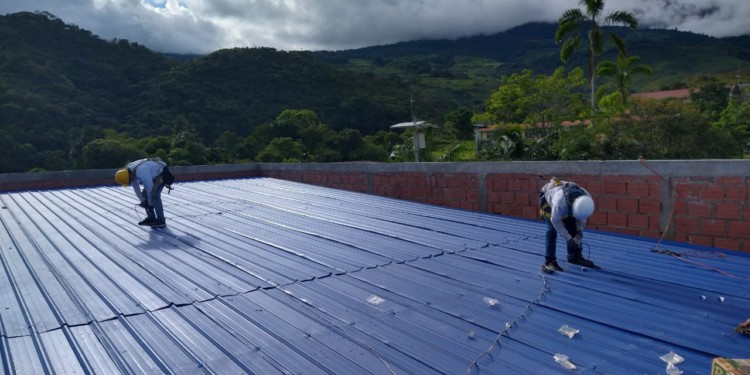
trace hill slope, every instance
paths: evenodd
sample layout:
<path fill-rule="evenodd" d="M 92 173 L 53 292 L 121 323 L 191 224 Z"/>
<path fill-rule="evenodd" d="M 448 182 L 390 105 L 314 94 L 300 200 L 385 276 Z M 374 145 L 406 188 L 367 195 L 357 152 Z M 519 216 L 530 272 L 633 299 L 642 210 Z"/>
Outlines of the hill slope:
<path fill-rule="evenodd" d="M 335 129 L 356 128 L 366 133 L 373 133 L 407 115 L 405 104 L 407 98 L 393 83 L 371 78 L 364 78 L 321 62 L 315 56 L 305 52 L 285 52 L 267 48 L 239 48 L 220 50 L 211 54 L 177 66 L 168 73 L 155 78 L 144 95 L 151 108 L 160 108 L 157 112 L 167 123 L 172 115 L 184 114 L 206 139 L 215 139 L 223 130 L 246 136 L 255 127 L 270 122 L 285 109 L 311 109 Z M 149 116 L 135 117 L 146 123 Z"/>
<path fill-rule="evenodd" d="M 50 14 L 25 12 L 0 17 L 0 92 L 0 171 L 18 171 L 41 165 L 50 170 L 68 167 L 71 148 L 85 139 L 86 128 L 92 129 L 90 137 L 100 134 L 102 129 L 119 127 L 129 114 L 132 103 L 143 89 L 142 84 L 152 78 L 169 70 L 174 64 L 162 55 L 125 40 L 106 42 L 87 31 L 66 23 Z"/>
<path fill-rule="evenodd" d="M 103 137 L 105 130 L 110 129 L 132 137 L 169 135 L 177 129 L 196 129 L 204 144 L 211 145 L 224 130 L 247 136 L 255 127 L 269 123 L 285 109 L 311 109 L 335 129 L 356 128 L 366 133 L 374 133 L 409 117 L 409 96 L 397 82 L 361 76 L 322 62 L 313 54 L 306 52 L 284 52 L 266 48 L 220 50 L 207 56 L 178 58 L 157 53 L 125 40 L 104 41 L 90 32 L 68 24 L 48 13 L 21 12 L 0 17 L 0 97 L 0 172 L 28 170 L 33 167 L 52 169 L 70 168 L 81 147 L 93 139 Z"/>
<path fill-rule="evenodd" d="M 479 106 L 499 84 L 501 75 L 509 75 L 526 68 L 545 75 L 564 64 L 559 59 L 559 47 L 553 40 L 557 25 L 553 23 L 530 23 L 496 34 L 451 40 L 422 40 L 343 51 L 317 53 L 327 62 L 358 73 L 408 80 L 425 92 L 431 92 L 436 99 L 449 98 L 456 103 Z M 633 89 L 637 91 L 653 91 L 693 85 L 702 77 L 712 75 L 732 84 L 736 79 L 738 65 L 744 73 L 746 80 L 750 80 L 750 35 L 728 38 L 715 38 L 698 34 L 671 30 L 631 29 L 619 28 L 604 28 L 614 32 L 626 41 L 630 55 L 639 57 L 654 69 L 654 76 L 636 79 Z M 567 65 L 585 67 L 585 51 L 580 50 Z M 613 59 L 616 53 L 610 42 L 600 59 Z"/>
<path fill-rule="evenodd" d="M 446 114 L 465 106 L 478 112 L 503 77 L 527 68 L 546 74 L 560 66 L 558 46 L 551 40 L 557 25 L 545 23 L 528 24 L 501 33 L 454 40 L 423 40 L 344 51 L 285 52 L 267 48 L 243 48 L 220 50 L 206 56 L 179 56 L 159 54 L 127 40 L 104 41 L 88 31 L 66 23 L 47 12 L 23 12 L 0 17 L 0 147 L 0 172 L 27 170 L 35 166 L 50 169 L 70 168 L 82 146 L 111 129 L 130 137 L 168 135 L 186 127 L 196 130 L 202 142 L 209 146 L 225 131 L 243 136 L 270 122 L 285 109 L 310 109 L 335 130 L 353 128 L 369 135 L 410 118 L 410 103 L 413 98 L 416 117 L 441 124 Z M 750 37 L 718 38 L 676 31 L 612 29 L 625 38 L 631 55 L 638 55 L 655 70 L 654 76 L 634 82 L 636 90 L 643 91 L 690 85 L 702 76 L 713 75 L 733 83 L 739 66 L 746 81 L 750 64 Z M 582 66 L 585 54 L 582 50 L 568 66 Z M 613 57 L 611 49 L 602 58 Z"/>

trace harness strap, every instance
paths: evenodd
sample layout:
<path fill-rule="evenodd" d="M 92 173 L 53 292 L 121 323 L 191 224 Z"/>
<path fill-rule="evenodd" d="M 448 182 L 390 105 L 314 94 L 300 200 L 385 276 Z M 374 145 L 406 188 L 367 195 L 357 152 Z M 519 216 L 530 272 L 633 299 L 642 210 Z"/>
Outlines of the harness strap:
<path fill-rule="evenodd" d="M 564 195 L 568 204 L 569 212 L 572 216 L 572 209 L 574 201 L 579 197 L 585 195 L 585 191 L 576 184 L 571 182 L 565 182 L 563 187 L 564 191 Z"/>
<path fill-rule="evenodd" d="M 167 165 L 159 158 L 145 158 L 145 159 L 138 160 L 140 161 L 132 168 L 132 170 L 129 169 L 133 175 L 135 175 L 137 170 L 141 165 L 147 161 L 153 161 L 162 164 L 163 168 Z"/>
<path fill-rule="evenodd" d="M 586 194 L 585 191 L 576 184 L 572 182 L 562 181 L 556 178 L 553 178 L 551 188 L 562 185 L 564 198 L 568 206 L 568 217 L 572 216 L 572 210 L 574 199 Z M 548 190 L 539 192 L 539 202 L 540 214 L 542 218 L 551 218 L 551 211 L 552 209 L 546 199 L 545 194 Z"/>

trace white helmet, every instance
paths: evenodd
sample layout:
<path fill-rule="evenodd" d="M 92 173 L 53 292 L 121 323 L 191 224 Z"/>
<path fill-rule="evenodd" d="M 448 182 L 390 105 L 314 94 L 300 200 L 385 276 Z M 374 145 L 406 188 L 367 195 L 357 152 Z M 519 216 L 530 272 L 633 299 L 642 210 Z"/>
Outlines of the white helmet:
<path fill-rule="evenodd" d="M 581 220 L 587 219 L 594 211 L 595 206 L 593 200 L 590 196 L 586 195 L 582 195 L 575 199 L 573 205 L 573 215 L 576 219 Z"/>

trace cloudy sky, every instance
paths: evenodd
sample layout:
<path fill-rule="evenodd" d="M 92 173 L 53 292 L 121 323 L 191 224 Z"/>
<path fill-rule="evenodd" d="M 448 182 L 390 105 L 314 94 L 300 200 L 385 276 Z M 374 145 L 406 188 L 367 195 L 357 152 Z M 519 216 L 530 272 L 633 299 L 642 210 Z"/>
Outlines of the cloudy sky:
<path fill-rule="evenodd" d="M 578 0 L 22 0 L 2 0 L 0 4 L 0 14 L 28 11 L 48 11 L 69 24 L 75 24 L 106 40 L 124 39 L 141 44 L 155 51 L 183 53 L 209 53 L 222 48 L 235 47 L 270 47 L 282 50 L 340 50 L 421 39 L 453 38 L 499 32 L 530 21 L 556 21 L 564 10 L 578 7 Z M 607 0 L 604 14 L 619 10 L 633 11 L 642 26 L 683 30 L 719 37 L 750 34 L 750 0 Z"/>

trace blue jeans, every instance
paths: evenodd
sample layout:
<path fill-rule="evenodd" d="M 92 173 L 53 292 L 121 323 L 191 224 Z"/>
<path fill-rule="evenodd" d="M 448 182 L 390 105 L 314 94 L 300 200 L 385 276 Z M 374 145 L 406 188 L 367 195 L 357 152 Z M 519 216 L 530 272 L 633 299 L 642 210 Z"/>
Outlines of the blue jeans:
<path fill-rule="evenodd" d="M 163 183 L 159 183 L 154 189 L 153 193 L 151 195 L 152 199 L 148 201 L 148 208 L 146 209 L 147 217 L 151 219 L 164 219 L 163 204 L 161 198 L 161 193 L 165 185 Z"/>
<path fill-rule="evenodd" d="M 546 245 L 545 258 L 546 262 L 556 261 L 556 250 L 557 232 L 552 224 L 550 219 L 546 218 L 543 220 L 547 223 L 546 240 Z M 577 231 L 576 222 L 574 218 L 567 218 L 562 220 L 565 228 L 571 236 L 575 236 Z M 567 250 L 568 254 L 567 259 L 569 260 L 577 258 L 580 254 L 580 249 L 576 247 L 572 247 L 568 245 Z"/>

